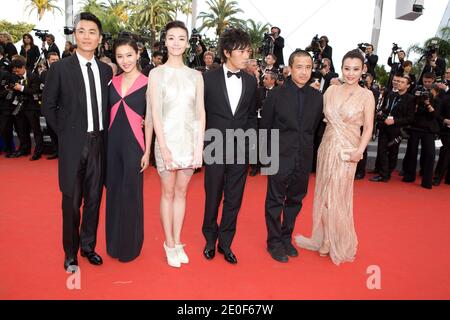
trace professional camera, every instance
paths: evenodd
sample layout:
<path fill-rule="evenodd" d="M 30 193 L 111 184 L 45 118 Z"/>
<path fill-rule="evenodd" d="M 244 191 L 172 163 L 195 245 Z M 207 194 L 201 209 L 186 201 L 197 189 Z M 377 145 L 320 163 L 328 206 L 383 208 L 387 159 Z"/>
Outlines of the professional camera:
<path fill-rule="evenodd" d="M 368 43 L 360 43 L 357 45 L 360 50 L 364 52 L 365 52 L 368 46 L 370 46 L 370 44 Z"/>
<path fill-rule="evenodd" d="M 433 101 L 433 96 L 430 90 L 427 89 L 420 85 L 418 86 L 417 86 L 415 91 L 414 93 L 416 100 L 416 102 L 419 106 L 423 106 L 425 101 L 428 100 L 429 100 L 431 104 L 432 99 Z"/>
<path fill-rule="evenodd" d="M 360 80 L 359 81 L 359 85 L 364 88 L 366 87 L 367 81 L 367 73 L 363 73 L 361 76 Z"/>
<path fill-rule="evenodd" d="M 191 46 L 191 50 L 194 50 L 194 52 L 197 45 L 201 39 L 201 35 L 195 27 L 192 31 L 191 36 L 189 40 L 190 46 Z"/>
<path fill-rule="evenodd" d="M 260 52 L 264 57 L 271 53 L 273 53 L 274 46 L 273 35 L 272 33 L 265 33 L 263 37 L 263 39 L 261 47 L 258 48 L 258 52 Z"/>
<path fill-rule="evenodd" d="M 319 70 L 323 69 L 323 64 L 320 55 L 321 53 L 320 40 L 317 33 L 313 38 L 310 45 L 306 48 L 305 47 L 305 51 L 312 52 L 313 56 L 314 70 Z"/>
<path fill-rule="evenodd" d="M 284 71 L 284 65 L 279 65 L 279 66 L 277 70 L 277 76 L 278 74 L 277 80 L 280 81 L 284 80 L 283 69 Z"/>
<path fill-rule="evenodd" d="M 395 54 L 397 54 L 398 52 L 399 51 L 403 49 L 397 45 L 399 44 L 393 43 L 392 52 Z"/>
<path fill-rule="evenodd" d="M 35 36 L 36 36 L 42 40 L 44 42 L 46 38 L 49 33 L 48 34 L 48 30 L 34 29 L 31 30 L 35 31 Z"/>
<path fill-rule="evenodd" d="M 424 54 L 424 55 L 426 58 L 428 60 L 432 58 L 432 54 L 436 52 L 439 48 L 439 47 L 436 40 L 432 40 L 431 44 L 429 46 L 428 45 L 426 50 Z"/>
<path fill-rule="evenodd" d="M 407 139 L 411 136 L 406 132 L 405 128 L 400 128 L 400 135 L 395 138 L 391 141 L 389 142 L 387 146 L 390 147 L 396 144 L 400 144 L 404 139 Z"/>
<path fill-rule="evenodd" d="M 64 29 L 64 34 L 66 35 L 70 35 L 74 33 L 74 28 L 72 27 L 65 26 Z"/>

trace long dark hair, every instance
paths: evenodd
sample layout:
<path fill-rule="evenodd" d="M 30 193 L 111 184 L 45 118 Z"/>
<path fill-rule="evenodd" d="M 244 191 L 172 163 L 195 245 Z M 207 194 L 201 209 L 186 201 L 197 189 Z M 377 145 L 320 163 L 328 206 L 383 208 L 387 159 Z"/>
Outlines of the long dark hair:
<path fill-rule="evenodd" d="M 27 45 L 25 43 L 25 39 L 26 37 L 30 39 L 31 40 L 30 43 L 30 47 L 33 47 L 34 45 L 34 40 L 31 34 L 27 33 L 25 33 L 22 38 L 23 44 L 23 46 Z"/>

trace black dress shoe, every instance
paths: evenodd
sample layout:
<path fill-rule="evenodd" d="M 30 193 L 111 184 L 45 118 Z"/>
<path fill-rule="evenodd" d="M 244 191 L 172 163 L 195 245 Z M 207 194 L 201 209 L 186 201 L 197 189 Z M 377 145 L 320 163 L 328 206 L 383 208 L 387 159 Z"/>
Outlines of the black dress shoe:
<path fill-rule="evenodd" d="M 30 159 L 30 161 L 35 161 L 40 159 L 41 158 L 41 154 L 37 154 L 35 153 Z"/>
<path fill-rule="evenodd" d="M 69 272 L 75 273 L 78 269 L 78 263 L 77 258 L 70 257 L 66 257 L 64 261 L 64 269 Z"/>
<path fill-rule="evenodd" d="M 388 182 L 389 179 L 383 178 L 384 177 L 377 175 L 379 176 L 372 177 L 374 178 L 369 179 L 369 181 L 376 182 Z"/>
<path fill-rule="evenodd" d="M 439 186 L 441 182 L 441 180 L 437 178 L 434 178 L 432 184 L 434 186 Z"/>
<path fill-rule="evenodd" d="M 30 155 L 30 152 L 18 151 L 14 153 L 13 153 L 10 158 L 18 158 L 22 156 L 25 156 Z"/>
<path fill-rule="evenodd" d="M 363 174 L 356 174 L 355 176 L 355 180 L 360 180 L 364 179 L 365 175 Z"/>
<path fill-rule="evenodd" d="M 103 262 L 101 257 L 96 253 L 94 251 L 88 252 L 82 251 L 80 252 L 82 257 L 86 257 L 91 264 L 96 265 L 102 265 Z"/>
<path fill-rule="evenodd" d="M 56 153 L 54 153 L 50 155 L 47 157 L 47 160 L 51 160 L 56 159 L 58 158 L 58 154 Z"/>
<path fill-rule="evenodd" d="M 204 251 L 203 252 L 204 257 L 208 260 L 212 260 L 215 256 L 215 249 L 209 249 L 205 247 Z"/>
<path fill-rule="evenodd" d="M 421 184 L 421 188 L 422 187 L 426 189 L 432 189 L 432 185 L 429 185 Z"/>
<path fill-rule="evenodd" d="M 283 251 L 285 250 L 277 249 L 268 249 L 268 251 L 273 259 L 279 262 L 283 263 L 287 263 L 289 260 L 287 254 Z"/>
<path fill-rule="evenodd" d="M 233 264 L 237 264 L 237 262 L 238 262 L 236 257 L 231 251 L 231 249 L 229 252 L 225 252 L 221 247 L 218 247 L 218 252 L 224 255 L 225 260 L 230 263 Z"/>
<path fill-rule="evenodd" d="M 405 176 L 402 178 L 403 183 L 404 182 L 410 183 L 415 182 L 415 179 L 414 178 L 410 178 Z"/>
<path fill-rule="evenodd" d="M 14 152 L 6 152 L 5 155 L 6 158 L 13 158 Z"/>
<path fill-rule="evenodd" d="M 289 244 L 285 244 L 285 247 L 287 256 L 292 257 L 298 257 L 298 252 L 296 248 L 290 243 Z"/>

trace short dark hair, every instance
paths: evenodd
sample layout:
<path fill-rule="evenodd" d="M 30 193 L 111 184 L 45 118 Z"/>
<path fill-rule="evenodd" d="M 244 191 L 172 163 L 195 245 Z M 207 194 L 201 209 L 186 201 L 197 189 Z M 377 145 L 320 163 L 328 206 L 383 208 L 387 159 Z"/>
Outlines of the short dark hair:
<path fill-rule="evenodd" d="M 45 39 L 49 38 L 53 41 L 51 42 L 55 42 L 55 38 L 54 35 L 50 34 L 47 34 L 45 38 Z"/>
<path fill-rule="evenodd" d="M 163 53 L 160 51 L 154 51 L 152 54 L 152 58 L 159 56 L 163 56 Z"/>
<path fill-rule="evenodd" d="M 116 51 L 119 47 L 127 45 L 133 48 L 136 53 L 138 53 L 138 49 L 137 42 L 131 37 L 123 36 L 125 37 L 120 37 L 114 41 L 113 50 L 115 56 L 116 52 Z"/>
<path fill-rule="evenodd" d="M 355 49 L 350 51 L 345 54 L 342 60 L 342 66 L 344 65 L 344 61 L 347 59 L 359 59 L 361 62 L 363 67 L 365 63 L 365 60 L 359 49 Z"/>
<path fill-rule="evenodd" d="M 434 72 L 426 72 L 423 76 L 423 78 L 431 79 L 435 80 L 433 79 L 436 79 L 436 76 Z"/>
<path fill-rule="evenodd" d="M 58 56 L 59 59 L 59 57 L 58 53 L 51 51 L 53 52 L 49 52 L 46 57 L 48 59 L 52 56 Z"/>
<path fill-rule="evenodd" d="M 319 41 L 323 39 L 328 45 L 329 40 L 327 36 L 324 35 L 320 37 Z"/>
<path fill-rule="evenodd" d="M 278 30 L 278 35 L 282 34 L 281 33 L 281 29 L 279 27 L 275 26 L 271 27 L 271 30 L 275 28 L 276 29 Z"/>
<path fill-rule="evenodd" d="M 234 50 L 242 50 L 251 46 L 251 43 L 249 34 L 243 30 L 239 28 L 232 27 L 225 30 L 221 35 L 219 39 L 219 45 L 221 58 L 226 62 L 227 58 L 225 55 L 225 51 L 230 53 Z"/>
<path fill-rule="evenodd" d="M 278 76 L 275 72 L 269 71 L 265 73 L 264 76 L 267 75 L 272 79 L 270 80 L 277 80 Z"/>
<path fill-rule="evenodd" d="M 82 12 L 75 16 L 74 23 L 75 28 L 81 20 L 85 20 L 94 22 L 97 26 L 101 35 L 102 31 L 102 26 L 100 21 L 97 16 L 89 12 Z"/>
<path fill-rule="evenodd" d="M 410 66 L 414 65 L 413 64 L 412 61 L 408 60 L 407 60 L 403 62 L 403 67 Z"/>
<path fill-rule="evenodd" d="M 189 37 L 189 32 L 187 28 L 183 22 L 181 21 L 176 20 L 168 23 L 165 27 L 166 32 L 171 29 L 175 28 L 179 28 L 183 29 L 186 33 L 187 37 Z"/>
<path fill-rule="evenodd" d="M 277 57 L 272 53 L 270 53 L 266 55 L 267 56 L 265 57 L 270 56 L 276 61 L 277 61 Z"/>
<path fill-rule="evenodd" d="M 293 51 L 289 57 L 289 63 L 288 61 L 290 67 L 293 67 L 293 62 L 294 64 L 295 57 L 303 57 L 301 56 L 309 57 L 313 63 L 313 59 L 311 56 L 307 51 L 300 49 L 296 49 L 294 52 Z"/>
<path fill-rule="evenodd" d="M 409 85 L 411 83 L 411 79 L 409 75 L 402 73 L 396 73 L 395 76 L 402 78 L 407 79 Z"/>
<path fill-rule="evenodd" d="M 19 56 L 12 60 L 11 65 L 11 69 L 17 68 L 19 69 L 26 66 L 26 59 L 24 57 L 20 56 Z"/>

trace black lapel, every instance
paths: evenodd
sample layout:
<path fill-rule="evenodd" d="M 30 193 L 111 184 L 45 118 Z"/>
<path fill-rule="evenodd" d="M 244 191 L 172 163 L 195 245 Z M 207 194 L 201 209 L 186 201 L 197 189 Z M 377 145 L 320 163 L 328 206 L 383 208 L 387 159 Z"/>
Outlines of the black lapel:
<path fill-rule="evenodd" d="M 75 83 L 77 84 L 79 93 L 75 92 L 74 94 L 78 97 L 79 104 L 81 107 L 83 114 L 86 115 L 86 120 L 87 118 L 87 104 L 86 91 L 84 81 L 80 64 L 76 54 L 75 54 L 70 57 L 65 59 L 70 59 L 70 65 L 71 73 L 75 79 Z"/>
<path fill-rule="evenodd" d="M 236 109 L 235 113 L 236 115 L 240 107 L 246 92 L 247 87 L 246 82 L 244 75 L 244 71 L 240 71 L 242 76 L 241 75 L 242 85 L 242 89 L 240 98 Z"/>
<path fill-rule="evenodd" d="M 107 123 L 106 119 L 107 113 L 108 93 L 108 83 L 110 79 L 107 79 L 107 76 L 106 71 L 103 67 L 102 62 L 100 62 L 96 57 L 96 61 L 99 68 L 101 84 L 102 100 L 102 116 L 103 124 Z"/>
<path fill-rule="evenodd" d="M 228 109 L 232 115 L 233 115 L 230 102 L 229 99 L 225 78 L 223 66 L 219 69 L 218 75 L 220 79 L 220 83 L 222 84 L 223 93 L 225 97 L 227 103 Z"/>

